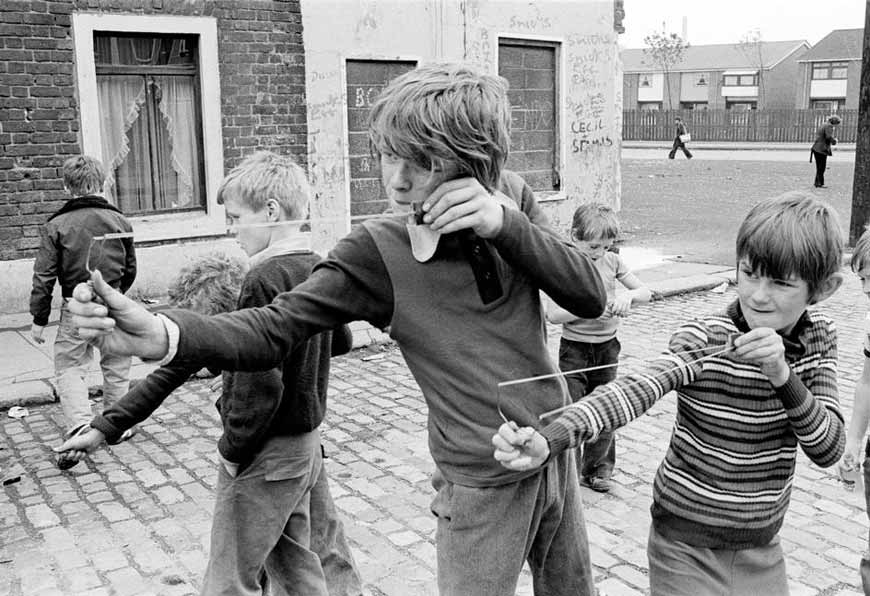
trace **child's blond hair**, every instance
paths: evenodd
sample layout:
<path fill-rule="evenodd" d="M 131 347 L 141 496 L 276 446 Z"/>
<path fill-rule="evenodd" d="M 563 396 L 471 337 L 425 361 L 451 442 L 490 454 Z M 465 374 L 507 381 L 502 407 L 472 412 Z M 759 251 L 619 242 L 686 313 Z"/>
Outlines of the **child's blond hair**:
<path fill-rule="evenodd" d="M 870 264 L 870 226 L 867 226 L 853 248 L 850 264 L 852 271 L 858 274 Z"/>
<path fill-rule="evenodd" d="M 242 283 L 248 268 L 243 260 L 220 253 L 209 253 L 182 269 L 170 286 L 168 291 L 171 306 L 189 309 L 208 315 L 218 314 L 235 310 L 237 305 Z"/>
<path fill-rule="evenodd" d="M 470 66 L 458 64 L 434 64 L 420 67 L 392 80 L 375 102 L 370 111 L 369 136 L 373 152 L 390 153 L 407 160 L 425 169 L 435 170 L 449 163 L 458 167 L 459 175 L 475 177 L 490 192 L 497 188 L 501 172 L 510 149 L 510 106 L 507 95 L 508 83 L 502 77 L 481 72 Z"/>
<path fill-rule="evenodd" d="M 598 203 L 586 203 L 581 205 L 574 211 L 571 230 L 572 237 L 577 240 L 584 241 L 602 239 L 616 239 L 619 235 L 620 230 L 619 221 L 613 209 L 608 206 Z"/>
<path fill-rule="evenodd" d="M 269 200 L 274 200 L 281 208 L 285 216 L 291 220 L 304 219 L 308 214 L 308 208 L 311 195 L 311 188 L 304 170 L 289 157 L 279 155 L 269 151 L 259 151 L 246 158 L 225 177 L 218 188 L 217 197 L 218 204 L 224 204 L 229 194 L 236 197 L 253 211 L 257 212 L 263 210 Z"/>
<path fill-rule="evenodd" d="M 62 167 L 63 182 L 69 193 L 74 197 L 89 195 L 102 195 L 105 178 L 105 172 L 102 164 L 98 159 L 85 155 L 79 155 L 66 160 Z"/>
<path fill-rule="evenodd" d="M 737 261 L 746 260 L 753 272 L 779 279 L 787 279 L 794 276 L 806 281 L 812 298 L 819 290 L 825 281 L 840 270 L 844 243 L 844 236 L 836 214 L 830 206 L 807 192 L 794 191 L 761 202 L 752 208 L 739 228 L 736 244 Z"/>

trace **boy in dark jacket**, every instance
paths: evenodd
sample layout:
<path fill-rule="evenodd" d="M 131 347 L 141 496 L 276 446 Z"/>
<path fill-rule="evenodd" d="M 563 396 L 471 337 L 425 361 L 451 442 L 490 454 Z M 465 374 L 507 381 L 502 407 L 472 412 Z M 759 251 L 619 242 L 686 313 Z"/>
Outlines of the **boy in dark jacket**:
<path fill-rule="evenodd" d="M 209 560 L 202 588 L 203 596 L 269 594 L 267 584 L 277 584 L 280 593 L 320 596 L 357 596 L 362 593 L 361 581 L 329 492 L 318 430 L 325 413 L 330 356 L 347 353 L 353 345 L 348 327 L 319 333 L 297 347 L 278 367 L 260 373 L 224 373 L 222 394 L 217 403 L 224 429 L 218 443 L 220 463 Z M 320 257 L 309 249 L 309 236 L 300 232 L 298 220 L 307 214 L 310 190 L 303 170 L 290 159 L 262 151 L 246 159 L 226 177 L 218 191 L 218 202 L 224 204 L 228 218 L 237 228 L 237 240 L 250 259 L 250 268 L 243 282 L 238 300 L 238 309 L 267 305 L 279 294 L 288 291 L 305 280 Z M 158 368 L 118 403 L 93 420 L 90 432 L 61 446 L 77 459 L 150 415 L 170 393 L 201 367 L 181 365 Z M 200 292 L 210 281 L 204 278 L 198 286 Z"/>
<path fill-rule="evenodd" d="M 99 268 L 108 284 L 125 294 L 136 277 L 136 260 L 132 237 L 104 240 L 98 238 L 107 234 L 132 233 L 131 225 L 118 208 L 106 201 L 102 196 L 105 176 L 102 164 L 94 158 L 82 155 L 68 159 L 62 167 L 64 187 L 72 198 L 50 217 L 42 230 L 40 248 L 35 260 L 30 306 L 33 319 L 31 337 L 37 343 L 44 343 L 43 333 L 50 314 L 53 290 L 56 281 L 61 287 L 62 300 L 59 326 L 54 345 L 54 358 L 57 392 L 65 418 L 67 438 L 87 429 L 92 413 L 85 381 L 88 366 L 93 356 L 93 347 L 78 336 L 71 322 L 67 303 L 76 284 L 89 279 L 90 269 Z M 108 406 L 124 395 L 129 389 L 130 357 L 100 351 L 100 365 L 103 376 L 103 402 Z M 59 458 L 58 464 L 63 470 L 74 465 L 75 461 Z M 123 440 L 132 436 L 132 431 L 123 436 Z"/>

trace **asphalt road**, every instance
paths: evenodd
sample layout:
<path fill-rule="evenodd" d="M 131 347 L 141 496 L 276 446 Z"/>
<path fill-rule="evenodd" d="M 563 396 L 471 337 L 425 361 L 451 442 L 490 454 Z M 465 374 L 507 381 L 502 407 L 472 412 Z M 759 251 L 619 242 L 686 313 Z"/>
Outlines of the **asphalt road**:
<path fill-rule="evenodd" d="M 675 160 L 667 160 L 667 152 L 654 149 L 625 149 L 622 161 L 622 209 L 620 213 L 624 246 L 640 248 L 692 262 L 728 265 L 734 263 L 734 243 L 739 225 L 751 207 L 761 199 L 796 190 L 815 194 L 830 203 L 839 216 L 842 227 L 847 235 L 851 209 L 854 153 L 842 152 L 829 159 L 825 189 L 813 188 L 814 164 L 809 163 L 805 151 L 728 151 L 698 150 L 694 159 L 686 160 L 680 153 Z M 787 152 L 789 159 L 771 159 Z"/>

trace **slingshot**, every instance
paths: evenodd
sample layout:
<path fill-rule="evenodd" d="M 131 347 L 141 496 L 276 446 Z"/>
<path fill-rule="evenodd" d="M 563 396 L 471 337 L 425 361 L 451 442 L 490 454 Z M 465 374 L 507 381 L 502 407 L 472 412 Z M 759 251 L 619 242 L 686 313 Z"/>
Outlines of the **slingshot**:
<path fill-rule="evenodd" d="M 514 430 L 519 430 L 516 422 L 509 420 L 503 411 L 501 400 L 501 389 L 505 387 L 553 378 L 563 377 L 576 374 L 615 367 L 619 365 L 618 361 L 617 363 L 582 368 L 500 382 L 496 386 L 498 415 Z M 731 334 L 725 344 L 716 344 L 690 350 L 685 350 L 678 353 L 674 352 L 667 352 L 671 355 L 677 356 L 702 352 L 717 348 L 722 348 L 717 351 L 686 362 L 682 362 L 660 373 L 664 374 L 679 370 L 687 366 L 725 354 L 734 348 L 733 341 L 739 334 Z M 572 407 L 575 404 L 569 404 L 543 413 L 538 416 L 539 420 L 558 414 Z M 632 387 L 646 381 L 638 379 L 628 386 Z M 532 437 L 528 437 L 522 444 L 523 447 Z M 651 359 L 641 361 L 647 363 L 655 359 Z"/>

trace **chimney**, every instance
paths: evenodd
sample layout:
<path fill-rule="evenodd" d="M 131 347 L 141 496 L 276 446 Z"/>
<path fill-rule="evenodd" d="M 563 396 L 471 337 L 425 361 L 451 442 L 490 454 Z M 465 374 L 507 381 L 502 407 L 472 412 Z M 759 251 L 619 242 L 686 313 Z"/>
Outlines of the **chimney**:
<path fill-rule="evenodd" d="M 682 37 L 683 41 L 687 41 L 688 40 L 687 33 L 687 16 L 683 16 L 682 19 Z"/>

